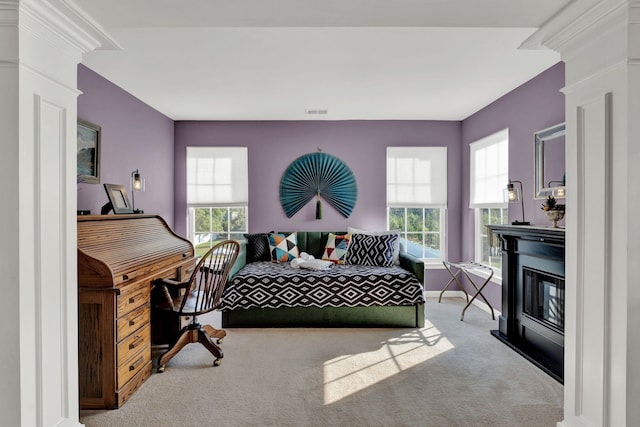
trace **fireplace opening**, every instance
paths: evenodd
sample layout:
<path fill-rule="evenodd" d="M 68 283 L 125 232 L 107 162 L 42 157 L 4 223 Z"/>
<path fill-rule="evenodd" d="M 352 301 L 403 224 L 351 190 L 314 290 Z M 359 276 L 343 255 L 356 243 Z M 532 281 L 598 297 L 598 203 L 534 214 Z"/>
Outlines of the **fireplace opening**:
<path fill-rule="evenodd" d="M 525 267 L 523 267 L 524 282 L 523 297 L 523 313 L 537 320 L 546 326 L 554 329 L 560 332 L 564 332 L 564 306 L 565 298 L 564 279 L 560 277 Z"/>

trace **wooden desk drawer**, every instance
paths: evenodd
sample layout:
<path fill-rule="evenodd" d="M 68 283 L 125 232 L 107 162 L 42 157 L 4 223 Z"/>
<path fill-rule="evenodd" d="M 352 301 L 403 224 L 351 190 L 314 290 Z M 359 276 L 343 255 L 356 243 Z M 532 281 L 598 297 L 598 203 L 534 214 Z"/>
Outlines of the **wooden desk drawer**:
<path fill-rule="evenodd" d="M 118 297 L 117 302 L 117 314 L 119 318 L 132 310 L 141 306 L 150 300 L 150 291 L 151 285 L 146 281 L 141 281 L 141 282 L 122 288 L 121 293 Z"/>
<path fill-rule="evenodd" d="M 117 323 L 117 341 L 119 342 L 138 329 L 150 322 L 150 309 L 148 303 L 136 309 L 122 318 L 118 318 Z"/>
<path fill-rule="evenodd" d="M 151 349 L 149 341 L 147 344 L 140 347 L 138 353 L 134 352 L 129 359 L 122 364 L 118 364 L 117 384 L 117 388 L 121 388 L 134 376 L 151 362 Z"/>
<path fill-rule="evenodd" d="M 139 351 L 139 349 L 149 345 L 150 343 L 151 328 L 150 324 L 147 324 L 139 330 L 135 332 L 120 342 L 117 347 L 117 360 L 118 366 L 123 366 L 126 362 L 130 358 Z"/>

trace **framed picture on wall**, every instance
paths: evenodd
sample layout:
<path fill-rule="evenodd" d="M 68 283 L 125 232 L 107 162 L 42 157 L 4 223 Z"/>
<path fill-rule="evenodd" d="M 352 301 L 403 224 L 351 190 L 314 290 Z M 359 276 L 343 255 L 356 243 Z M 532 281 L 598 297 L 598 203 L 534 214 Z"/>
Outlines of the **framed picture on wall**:
<path fill-rule="evenodd" d="M 92 123 L 78 119 L 77 124 L 77 178 L 78 182 L 89 183 L 99 183 L 100 179 L 100 155 L 101 127 Z"/>

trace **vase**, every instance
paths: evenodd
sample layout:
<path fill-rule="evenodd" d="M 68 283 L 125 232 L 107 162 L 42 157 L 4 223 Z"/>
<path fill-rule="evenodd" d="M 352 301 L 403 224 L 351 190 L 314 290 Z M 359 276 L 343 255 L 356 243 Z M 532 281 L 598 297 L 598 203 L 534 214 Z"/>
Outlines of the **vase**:
<path fill-rule="evenodd" d="M 552 220 L 552 227 L 554 228 L 558 228 L 557 222 L 563 219 L 565 214 L 564 210 L 555 209 L 551 209 L 551 210 L 544 211 L 547 217 L 551 222 Z"/>

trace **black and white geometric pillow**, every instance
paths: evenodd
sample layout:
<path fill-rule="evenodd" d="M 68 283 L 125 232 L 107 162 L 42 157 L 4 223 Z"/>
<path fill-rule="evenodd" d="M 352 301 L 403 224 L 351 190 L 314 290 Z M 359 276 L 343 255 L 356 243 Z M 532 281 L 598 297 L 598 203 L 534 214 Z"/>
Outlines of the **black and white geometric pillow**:
<path fill-rule="evenodd" d="M 372 266 L 382 266 L 386 267 L 394 265 L 393 256 L 394 250 L 394 246 L 399 238 L 398 234 L 379 235 L 353 234 L 350 240 L 345 262 L 346 264 L 350 264 Z"/>

